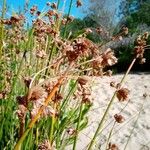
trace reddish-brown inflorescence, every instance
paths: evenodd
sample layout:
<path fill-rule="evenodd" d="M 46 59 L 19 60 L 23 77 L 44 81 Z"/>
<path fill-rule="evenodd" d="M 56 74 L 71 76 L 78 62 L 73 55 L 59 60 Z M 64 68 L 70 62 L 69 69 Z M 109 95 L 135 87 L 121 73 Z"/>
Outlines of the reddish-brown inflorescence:
<path fill-rule="evenodd" d="M 116 94 L 119 101 L 125 101 L 129 98 L 128 97 L 130 91 L 126 88 L 120 88 L 117 92 L 117 94 Z"/>
<path fill-rule="evenodd" d="M 77 0 L 76 5 L 78 6 L 76 7 L 81 7 L 82 5 L 81 0 Z"/>
<path fill-rule="evenodd" d="M 51 145 L 49 141 L 50 140 L 44 140 L 43 142 L 38 145 L 38 150 L 54 150 Z"/>
<path fill-rule="evenodd" d="M 122 115 L 118 114 L 115 114 L 114 117 L 116 122 L 118 123 L 122 123 L 126 120 L 125 119 Z"/>
<path fill-rule="evenodd" d="M 115 144 L 109 143 L 109 145 L 108 150 L 119 150 L 118 146 Z"/>
<path fill-rule="evenodd" d="M 138 37 L 135 41 L 135 46 L 134 51 L 136 59 L 137 58 L 139 58 L 141 64 L 145 63 L 146 61 L 146 59 L 142 57 L 144 57 L 145 48 L 146 44 L 146 40 L 147 40 L 149 35 L 148 32 L 146 32 L 141 36 L 142 35 L 138 36 Z"/>

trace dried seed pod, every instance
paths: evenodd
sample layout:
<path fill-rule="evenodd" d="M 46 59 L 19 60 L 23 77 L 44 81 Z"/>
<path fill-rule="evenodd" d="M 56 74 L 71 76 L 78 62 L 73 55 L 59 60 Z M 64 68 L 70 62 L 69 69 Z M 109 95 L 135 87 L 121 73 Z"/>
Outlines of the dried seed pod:
<path fill-rule="evenodd" d="M 89 81 L 84 77 L 79 77 L 78 79 L 78 83 L 82 86 L 83 85 L 87 85 L 85 84 Z"/>
<path fill-rule="evenodd" d="M 44 50 L 37 50 L 36 54 L 37 58 L 39 58 L 44 59 L 46 56 L 46 54 Z"/>
<path fill-rule="evenodd" d="M 117 95 L 118 100 L 120 101 L 124 101 L 128 99 L 129 91 L 127 88 L 122 88 L 118 90 L 116 95 Z"/>
<path fill-rule="evenodd" d="M 144 93 L 143 96 L 145 98 L 148 96 L 147 93 Z"/>
<path fill-rule="evenodd" d="M 38 145 L 38 150 L 54 150 L 49 141 L 50 140 L 44 140 L 43 142 Z"/>
<path fill-rule="evenodd" d="M 49 2 L 47 2 L 46 5 L 49 6 L 52 4 Z"/>
<path fill-rule="evenodd" d="M 114 56 L 114 52 L 109 48 L 103 53 L 102 58 L 102 63 L 101 61 L 102 66 L 105 66 L 103 67 L 107 66 L 111 66 L 117 63 L 118 59 Z"/>
<path fill-rule="evenodd" d="M 76 132 L 76 130 L 72 128 L 68 128 L 70 129 L 67 129 L 67 133 L 70 135 L 74 135 Z"/>
<path fill-rule="evenodd" d="M 126 120 L 125 119 L 122 115 L 118 114 L 115 114 L 114 117 L 117 123 L 122 123 Z"/>
<path fill-rule="evenodd" d="M 30 7 L 30 13 L 32 16 L 35 12 L 36 10 L 37 12 L 37 6 L 34 5 L 34 7 L 33 5 L 31 9 Z"/>
<path fill-rule="evenodd" d="M 109 71 L 106 71 L 105 75 L 111 77 L 113 72 L 111 70 L 107 70 Z"/>
<path fill-rule="evenodd" d="M 116 87 L 116 83 L 113 81 L 111 82 L 110 83 L 111 88 L 112 87 Z"/>
<path fill-rule="evenodd" d="M 124 27 L 122 28 L 124 35 L 127 35 L 129 31 L 127 27 Z"/>
<path fill-rule="evenodd" d="M 16 111 L 18 116 L 18 117 L 23 124 L 25 122 L 25 118 L 27 110 L 27 108 L 23 105 L 19 105 L 19 109 Z"/>
<path fill-rule="evenodd" d="M 51 7 L 52 9 L 56 9 L 57 8 L 57 4 L 53 2 L 51 5 Z"/>
<path fill-rule="evenodd" d="M 24 77 L 23 79 L 25 84 L 28 89 L 32 80 L 30 77 Z"/>
<path fill-rule="evenodd" d="M 115 144 L 109 143 L 108 148 L 108 150 L 119 150 L 118 146 Z"/>
<path fill-rule="evenodd" d="M 3 99 L 5 99 L 6 92 L 5 91 L 1 91 L 0 94 L 0 100 Z"/>
<path fill-rule="evenodd" d="M 46 94 L 45 89 L 39 86 L 34 86 L 36 87 L 31 88 L 28 94 L 28 99 L 32 101 L 35 101 L 39 99 L 46 98 L 47 96 L 47 92 Z"/>
<path fill-rule="evenodd" d="M 16 99 L 19 105 L 25 105 L 23 106 L 27 107 L 28 101 L 27 100 L 27 96 L 26 95 L 24 96 L 17 96 Z"/>
<path fill-rule="evenodd" d="M 82 5 L 81 0 L 77 0 L 76 2 L 76 6 L 79 7 L 83 6 Z"/>
<path fill-rule="evenodd" d="M 142 64 L 146 63 L 146 58 L 141 58 L 143 59 L 140 59 L 139 63 Z"/>

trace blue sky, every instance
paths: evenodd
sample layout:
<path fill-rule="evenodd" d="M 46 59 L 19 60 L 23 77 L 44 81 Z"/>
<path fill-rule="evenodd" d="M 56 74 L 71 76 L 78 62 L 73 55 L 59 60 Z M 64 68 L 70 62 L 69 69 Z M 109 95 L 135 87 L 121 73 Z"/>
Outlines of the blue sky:
<path fill-rule="evenodd" d="M 25 0 L 6 0 L 7 2 L 7 6 L 9 6 L 9 13 L 7 13 L 8 16 L 11 15 L 12 12 L 16 12 L 20 6 L 21 9 L 23 9 L 24 3 L 25 5 Z M 34 5 L 38 6 L 38 8 L 40 11 L 44 10 L 42 11 L 46 10 L 46 2 L 47 4 L 48 0 L 29 0 L 29 4 L 31 4 L 28 6 L 32 7 Z M 75 7 L 72 7 L 71 14 L 72 15 L 75 17 L 81 18 L 84 17 L 85 14 L 83 13 L 82 8 L 83 7 L 79 8 L 76 8 L 76 0 L 73 0 L 73 6 Z M 69 4 L 70 0 L 66 0 L 65 14 L 66 13 L 67 13 L 69 8 Z M 65 0 L 61 0 L 60 7 L 61 9 Z M 48 1 L 50 2 L 57 2 L 57 0 L 50 0 Z M 0 7 L 1 5 L 0 9 L 1 9 L 2 5 L 1 7 L 2 4 L 2 2 L 1 4 L 2 0 L 0 0 L 1 1 L 0 3 Z"/>

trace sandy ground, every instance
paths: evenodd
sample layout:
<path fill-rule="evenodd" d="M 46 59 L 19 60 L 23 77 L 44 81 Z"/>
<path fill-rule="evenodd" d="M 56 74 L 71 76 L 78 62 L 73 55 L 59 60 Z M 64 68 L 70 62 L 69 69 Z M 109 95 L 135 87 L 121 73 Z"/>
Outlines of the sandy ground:
<path fill-rule="evenodd" d="M 115 124 L 114 130 L 111 137 L 110 141 L 118 145 L 119 150 L 124 150 L 124 148 L 130 135 L 131 131 L 133 131 L 132 135 L 130 141 L 127 146 L 126 150 L 150 150 L 150 74 L 146 73 L 140 73 L 136 74 L 129 74 L 123 87 L 127 87 L 130 91 L 129 100 L 124 102 L 119 102 L 116 98 L 114 103 L 109 114 L 105 123 L 104 124 L 104 129 L 101 135 L 97 137 L 96 146 L 92 150 L 106 150 L 106 140 L 114 123 L 113 116 L 118 113 L 123 109 L 121 113 L 125 118 L 124 122 L 120 124 Z M 89 142 L 92 137 L 103 114 L 109 101 L 111 98 L 115 90 L 114 88 L 110 87 L 110 81 L 114 81 L 118 83 L 121 79 L 123 75 L 115 75 L 111 77 L 105 77 L 101 78 L 95 77 L 91 82 L 92 88 L 93 106 L 89 114 L 89 124 L 87 128 L 83 130 L 79 137 L 77 146 L 77 150 L 84 150 L 86 146 Z M 142 95 L 144 94 L 147 95 L 146 98 Z M 133 129 L 134 125 L 135 126 L 134 131 Z M 140 111 L 140 116 L 139 114 Z M 135 124 L 136 121 L 136 126 Z"/>

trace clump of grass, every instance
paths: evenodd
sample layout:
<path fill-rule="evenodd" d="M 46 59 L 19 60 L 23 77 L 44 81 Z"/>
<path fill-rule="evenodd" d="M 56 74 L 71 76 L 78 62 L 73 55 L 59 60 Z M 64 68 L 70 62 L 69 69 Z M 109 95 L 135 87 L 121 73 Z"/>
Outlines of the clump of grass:
<path fill-rule="evenodd" d="M 67 25 L 74 19 L 69 15 L 73 6 L 73 0 L 70 1 L 67 17 L 64 17 L 62 13 L 59 9 L 60 0 L 56 3 L 47 3 L 47 10 L 44 12 L 40 12 L 36 6 L 32 6 L 28 11 L 27 7 L 28 3 L 26 3 L 24 14 L 15 13 L 9 18 L 5 18 L 5 10 L 6 4 L 4 0 L 3 5 L 2 16 L 0 20 L 0 57 L 1 63 L 0 78 L 3 82 L 0 86 L 0 111 L 1 115 L 0 134 L 0 149 L 13 149 L 17 150 L 22 149 L 65 149 L 68 145 L 72 145 L 72 149 L 75 150 L 77 146 L 79 132 L 88 126 L 88 118 L 87 114 L 92 106 L 92 102 L 90 98 L 91 93 L 88 85 L 88 81 L 91 76 L 110 76 L 112 72 L 106 68 L 117 63 L 117 59 L 115 56 L 113 51 L 109 48 L 105 51 L 101 51 L 101 46 L 95 44 L 86 37 L 93 30 L 86 29 L 84 33 L 74 38 L 66 35 L 66 31 Z M 122 84 L 137 59 L 139 59 L 144 62 L 143 56 L 146 40 L 148 35 L 146 33 L 137 39 L 137 45 L 135 48 L 135 57 L 121 81 L 116 87 L 115 85 L 116 90 L 103 116 L 92 140 L 88 148 L 90 150 L 92 147 L 99 132 L 103 129 L 102 125 L 113 103 L 115 96 L 117 96 L 120 101 L 126 101 L 129 91 L 122 86 Z M 26 13 L 28 13 L 35 18 L 30 26 L 26 27 L 27 20 L 25 18 Z M 123 28 L 122 32 L 114 36 L 111 40 L 117 40 L 128 32 L 127 28 Z M 76 6 L 79 7 L 82 5 L 81 1 L 77 0 Z M 107 140 L 109 141 L 111 133 Z"/>

